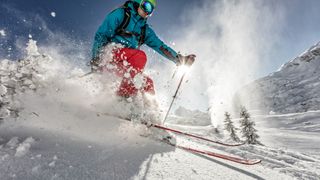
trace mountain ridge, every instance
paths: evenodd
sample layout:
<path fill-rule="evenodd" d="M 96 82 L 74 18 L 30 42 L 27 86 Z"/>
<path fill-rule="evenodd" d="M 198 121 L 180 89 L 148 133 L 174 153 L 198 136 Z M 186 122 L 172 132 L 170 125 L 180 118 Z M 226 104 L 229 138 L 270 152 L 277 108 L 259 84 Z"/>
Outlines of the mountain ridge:
<path fill-rule="evenodd" d="M 305 112 L 313 110 L 320 110 L 320 42 L 319 42 L 312 46 L 300 55 L 288 62 L 282 65 L 279 70 L 265 77 L 259 79 L 243 87 L 235 96 L 235 103 L 243 102 L 250 109 L 257 109 L 265 113 L 271 112 L 282 113 L 290 113 Z"/>

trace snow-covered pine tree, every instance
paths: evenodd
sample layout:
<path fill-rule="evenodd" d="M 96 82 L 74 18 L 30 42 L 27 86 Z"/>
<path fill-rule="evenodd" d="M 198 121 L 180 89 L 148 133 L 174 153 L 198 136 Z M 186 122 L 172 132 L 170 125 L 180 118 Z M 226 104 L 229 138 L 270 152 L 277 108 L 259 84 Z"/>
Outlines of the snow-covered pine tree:
<path fill-rule="evenodd" d="M 233 141 L 237 142 L 241 141 L 240 140 L 236 133 L 236 128 L 235 128 L 231 119 L 231 114 L 227 112 L 225 112 L 225 121 L 224 119 L 225 126 L 225 130 L 229 132 L 230 133 L 230 137 Z"/>
<path fill-rule="evenodd" d="M 250 115 L 246 108 L 243 106 L 242 105 L 240 112 L 240 118 L 241 118 L 240 122 L 242 137 L 245 138 L 245 143 L 250 144 L 258 144 L 262 145 L 260 141 L 258 141 L 259 135 L 258 137 L 257 131 L 254 127 L 255 125 L 254 121 L 251 120 Z"/>

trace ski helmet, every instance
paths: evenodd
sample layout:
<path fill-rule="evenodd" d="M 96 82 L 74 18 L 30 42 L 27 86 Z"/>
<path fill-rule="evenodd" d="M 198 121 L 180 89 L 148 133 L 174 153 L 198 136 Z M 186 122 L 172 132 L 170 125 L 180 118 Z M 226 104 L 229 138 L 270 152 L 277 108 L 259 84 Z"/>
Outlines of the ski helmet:
<path fill-rule="evenodd" d="M 152 14 L 156 6 L 156 0 L 136 0 L 134 1 L 140 4 L 140 8 L 144 10 L 143 11 L 150 15 Z"/>
<path fill-rule="evenodd" d="M 136 2 L 140 4 L 141 4 L 146 1 L 150 2 L 154 7 L 155 9 L 157 2 L 156 4 L 156 0 L 133 0 Z"/>

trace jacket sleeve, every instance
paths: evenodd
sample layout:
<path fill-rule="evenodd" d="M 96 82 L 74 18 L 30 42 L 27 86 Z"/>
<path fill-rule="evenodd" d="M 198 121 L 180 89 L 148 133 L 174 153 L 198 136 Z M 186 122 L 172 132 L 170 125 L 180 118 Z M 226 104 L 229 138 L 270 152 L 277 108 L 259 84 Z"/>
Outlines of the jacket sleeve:
<path fill-rule="evenodd" d="M 145 25 L 148 27 L 146 27 L 145 44 L 147 45 L 163 56 L 175 63 L 177 63 L 177 55 L 178 55 L 176 51 L 175 51 L 164 43 L 164 42 L 160 40 L 152 29 L 149 25 Z"/>
<path fill-rule="evenodd" d="M 119 8 L 115 10 L 108 14 L 103 22 L 100 26 L 95 35 L 94 40 L 92 51 L 92 57 L 93 59 L 97 57 L 98 57 L 100 51 L 102 47 L 109 43 L 111 38 L 115 35 L 116 32 L 115 32 L 123 20 L 124 16 L 124 10 L 123 8 Z"/>

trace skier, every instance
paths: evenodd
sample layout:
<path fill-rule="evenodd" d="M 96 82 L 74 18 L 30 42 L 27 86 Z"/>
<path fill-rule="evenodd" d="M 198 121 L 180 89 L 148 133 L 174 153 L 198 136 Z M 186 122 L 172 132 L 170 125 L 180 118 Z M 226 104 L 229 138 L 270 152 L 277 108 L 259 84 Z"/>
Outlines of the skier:
<path fill-rule="evenodd" d="M 94 43 L 92 51 L 92 60 L 90 61 L 91 67 L 93 72 L 111 72 L 122 78 L 122 81 L 116 93 L 118 96 L 126 98 L 135 97 L 139 91 L 142 93 L 148 93 L 154 95 L 155 91 L 152 79 L 143 73 L 143 71 L 147 61 L 146 55 L 140 48 L 144 43 L 177 65 L 183 65 L 183 64 L 191 66 L 195 60 L 195 56 L 193 54 L 186 56 L 179 54 L 160 40 L 152 29 L 147 23 L 147 19 L 152 15 L 156 7 L 156 0 L 135 0 L 133 1 L 128 1 L 121 7 L 114 10 L 108 14 L 104 21 L 95 34 Z M 113 43 L 120 44 L 124 47 L 120 48 L 114 48 L 112 52 L 113 59 L 108 63 L 116 68 L 112 70 L 108 65 L 101 63 L 103 54 L 103 48 Z M 142 75 L 143 81 L 141 88 L 135 86 L 134 80 L 137 75 Z"/>

